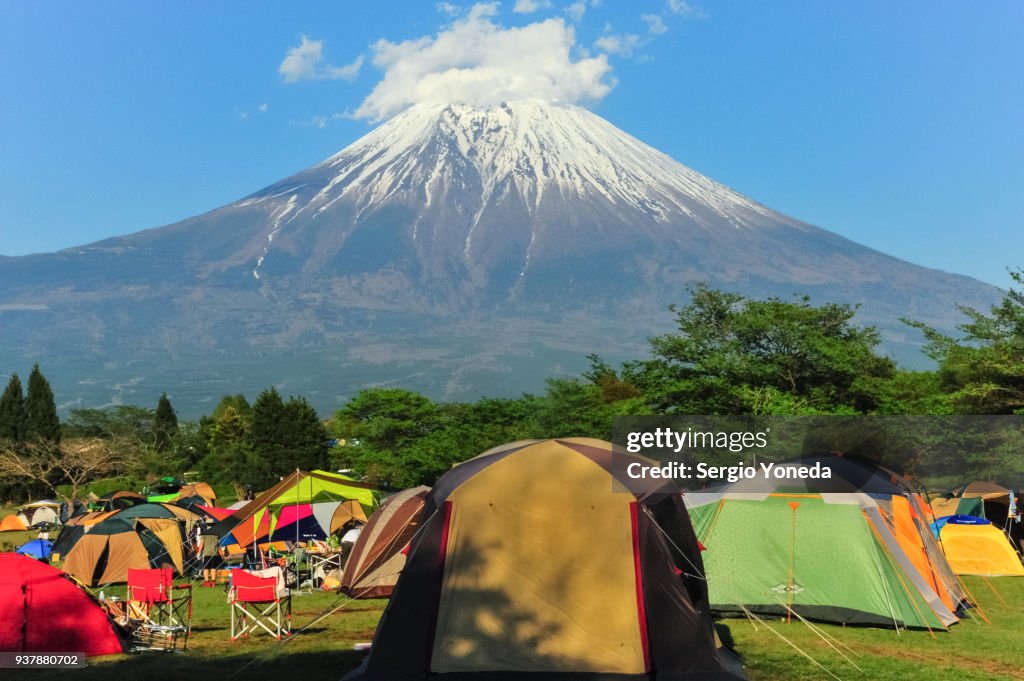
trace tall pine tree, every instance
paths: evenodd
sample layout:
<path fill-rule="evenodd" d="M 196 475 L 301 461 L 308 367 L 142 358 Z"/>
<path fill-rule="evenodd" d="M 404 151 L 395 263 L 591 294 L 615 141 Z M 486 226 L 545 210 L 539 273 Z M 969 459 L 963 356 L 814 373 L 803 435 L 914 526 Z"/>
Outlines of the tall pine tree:
<path fill-rule="evenodd" d="M 258 478 L 261 484 L 265 484 L 292 470 L 285 462 L 285 444 L 288 440 L 286 424 L 287 418 L 284 402 L 275 388 L 271 387 L 260 394 L 252 405 L 252 421 L 250 433 L 250 439 L 255 457 L 254 463 L 258 468 L 253 475 Z"/>
<path fill-rule="evenodd" d="M 303 397 L 291 397 L 286 404 L 276 390 L 271 388 L 261 393 L 253 405 L 252 422 L 250 437 L 253 449 L 266 475 L 272 480 L 298 468 L 307 470 L 325 467 L 328 462 L 327 432 L 316 412 Z"/>
<path fill-rule="evenodd" d="M 5 390 L 0 398 L 0 439 L 15 442 L 21 442 L 24 438 L 26 427 L 25 401 L 20 379 L 15 372 L 11 377 Z"/>
<path fill-rule="evenodd" d="M 158 451 L 162 452 L 167 450 L 178 431 L 178 420 L 175 412 L 166 393 L 161 393 L 155 413 L 153 425 L 155 438 L 155 446 Z"/>
<path fill-rule="evenodd" d="M 26 427 L 24 436 L 26 440 L 40 440 L 59 444 L 61 433 L 59 420 L 53 392 L 49 383 L 40 370 L 39 365 L 35 364 L 29 377 L 28 382 L 27 396 L 25 400 L 25 411 Z"/>
<path fill-rule="evenodd" d="M 291 397 L 285 405 L 288 440 L 285 445 L 288 468 L 297 468 L 306 470 L 321 469 L 328 465 L 328 435 L 325 427 L 314 408 L 303 397 Z"/>

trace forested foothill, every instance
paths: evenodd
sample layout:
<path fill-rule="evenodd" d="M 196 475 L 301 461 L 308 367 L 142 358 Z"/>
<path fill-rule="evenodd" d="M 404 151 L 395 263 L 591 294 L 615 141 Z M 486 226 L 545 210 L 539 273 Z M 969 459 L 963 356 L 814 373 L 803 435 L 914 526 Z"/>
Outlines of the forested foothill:
<path fill-rule="evenodd" d="M 79 496 L 98 481 L 115 477 L 121 487 L 192 470 L 216 485 L 231 486 L 240 499 L 247 489 L 263 489 L 291 470 L 341 469 L 376 485 L 394 489 L 432 483 L 448 468 L 493 446 L 522 439 L 579 436 L 611 439 L 611 418 L 624 415 L 829 415 L 1024 415 L 1024 270 L 1010 272 L 1015 284 L 991 310 L 961 309 L 966 318 L 958 337 L 946 336 L 910 318 L 903 321 L 924 335 L 924 351 L 936 364 L 932 371 L 910 371 L 880 353 L 878 331 L 855 323 L 855 306 L 815 302 L 806 297 L 753 299 L 698 285 L 687 304 L 670 307 L 676 330 L 650 339 L 650 355 L 614 366 L 591 354 L 589 369 L 577 377 L 549 377 L 544 392 L 512 398 L 485 397 L 473 403 L 445 403 L 402 388 L 365 388 L 324 420 L 302 396 L 284 397 L 272 386 L 251 401 L 241 394 L 224 396 L 212 411 L 195 422 L 180 421 L 166 393 L 154 405 L 72 409 L 63 423 L 58 419 L 53 392 L 38 364 L 31 369 L 26 389 L 17 373 L 12 373 L 0 399 L 0 500 L 18 501 L 43 496 Z M 1018 478 L 1024 473 L 1018 457 L 1005 457 L 988 472 Z"/>

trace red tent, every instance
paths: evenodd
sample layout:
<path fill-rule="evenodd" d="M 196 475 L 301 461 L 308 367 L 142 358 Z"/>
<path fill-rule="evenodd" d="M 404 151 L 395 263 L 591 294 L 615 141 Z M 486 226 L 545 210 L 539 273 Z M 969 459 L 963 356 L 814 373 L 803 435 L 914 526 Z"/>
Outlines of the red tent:
<path fill-rule="evenodd" d="M 124 653 L 122 642 L 108 616 L 95 600 L 59 570 L 37 560 L 14 553 L 0 553 L 0 651 L 41 653 L 60 652 L 76 652 L 91 656 Z"/>

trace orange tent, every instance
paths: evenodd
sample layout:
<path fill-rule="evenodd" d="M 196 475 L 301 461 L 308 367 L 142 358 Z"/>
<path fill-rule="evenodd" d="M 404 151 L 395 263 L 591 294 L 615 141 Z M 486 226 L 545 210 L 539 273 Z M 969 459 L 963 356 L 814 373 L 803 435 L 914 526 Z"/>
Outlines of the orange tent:
<path fill-rule="evenodd" d="M 25 531 L 29 528 L 14 514 L 9 514 L 0 521 L 0 532 L 15 531 Z"/>

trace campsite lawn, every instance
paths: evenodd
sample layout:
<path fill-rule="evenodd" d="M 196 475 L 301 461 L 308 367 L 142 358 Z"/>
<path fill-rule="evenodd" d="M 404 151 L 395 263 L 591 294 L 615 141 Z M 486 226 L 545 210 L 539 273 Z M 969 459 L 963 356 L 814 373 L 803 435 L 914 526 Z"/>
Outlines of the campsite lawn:
<path fill-rule="evenodd" d="M 822 630 L 852 649 L 853 653 L 843 650 L 863 671 L 854 669 L 804 624 L 775 621 L 756 625 L 744 620 L 725 620 L 720 625 L 744 657 L 747 674 L 752 681 L 815 681 L 832 677 L 771 632 L 783 635 L 841 679 L 872 681 L 995 681 L 1024 679 L 1024 578 L 989 579 L 1007 605 L 978 577 L 966 581 L 992 623 L 969 618 L 933 639 L 927 631 L 904 632 L 899 635 L 890 630 L 821 626 Z M 281 644 L 261 634 L 234 643 L 228 640 L 229 612 L 223 589 L 196 588 L 191 650 L 171 654 L 152 652 L 92 660 L 88 668 L 76 670 L 38 670 L 15 672 L 17 678 L 134 681 L 144 679 L 194 678 L 249 681 L 300 678 L 337 679 L 360 663 L 363 654 L 352 650 L 353 643 L 370 641 L 385 601 L 351 601 L 327 592 L 293 597 L 294 629 L 300 633 Z M 314 620 L 338 606 L 344 607 L 314 624 Z"/>
<path fill-rule="evenodd" d="M 852 652 L 836 644 L 862 671 L 857 671 L 805 624 L 775 621 L 755 625 L 749 621 L 727 620 L 720 623 L 728 627 L 737 649 L 744 657 L 746 671 L 752 681 L 784 680 L 807 681 L 832 678 L 828 672 L 844 680 L 899 681 L 1007 681 L 1024 679 L 1024 578 L 968 578 L 964 580 L 991 622 L 986 624 L 976 613 L 952 627 L 948 632 L 935 632 L 934 639 L 928 631 L 901 632 L 898 636 L 893 630 L 830 626 L 820 626 L 821 631 L 845 644 Z M 824 671 L 775 634 L 779 633 L 823 665 L 828 671 Z"/>

